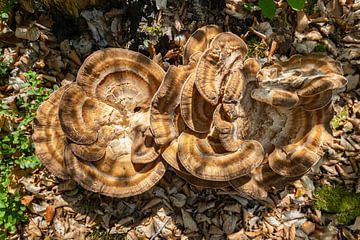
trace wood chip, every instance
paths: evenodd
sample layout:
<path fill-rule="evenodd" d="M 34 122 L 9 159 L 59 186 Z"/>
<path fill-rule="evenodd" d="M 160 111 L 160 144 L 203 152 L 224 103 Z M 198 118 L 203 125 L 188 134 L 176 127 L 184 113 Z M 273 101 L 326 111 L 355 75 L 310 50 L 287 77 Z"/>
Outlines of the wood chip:
<path fill-rule="evenodd" d="M 198 231 L 198 228 L 196 223 L 189 213 L 186 211 L 182 209 L 181 208 L 182 217 L 184 224 L 185 229 L 191 230 L 189 231 L 192 232 Z"/>

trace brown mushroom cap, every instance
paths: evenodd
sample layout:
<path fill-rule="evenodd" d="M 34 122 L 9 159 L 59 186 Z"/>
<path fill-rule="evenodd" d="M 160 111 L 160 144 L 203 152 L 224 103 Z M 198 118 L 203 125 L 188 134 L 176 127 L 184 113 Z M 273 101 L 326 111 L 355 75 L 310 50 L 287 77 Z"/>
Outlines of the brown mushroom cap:
<path fill-rule="evenodd" d="M 346 78 L 341 75 L 334 73 L 328 73 L 328 74 L 321 76 L 314 77 L 311 81 L 305 82 L 301 89 L 297 92 L 299 96 L 303 97 L 307 97 L 316 95 L 324 92 L 330 90 L 338 89 L 343 87 L 345 86 L 347 82 Z"/>
<path fill-rule="evenodd" d="M 255 59 L 253 58 L 249 58 L 245 60 L 243 66 L 244 64 L 242 71 L 243 69 L 243 74 L 245 75 L 245 79 L 249 82 L 250 81 L 256 81 L 256 77 L 261 68 L 260 63 Z"/>
<path fill-rule="evenodd" d="M 251 94 L 251 97 L 257 101 L 266 103 L 275 107 L 281 107 L 290 108 L 294 107 L 298 104 L 299 100 L 299 98 L 297 94 L 293 92 L 288 91 L 279 89 L 271 89 L 262 88 L 258 89 L 254 89 Z"/>
<path fill-rule="evenodd" d="M 184 47 L 183 62 L 184 65 L 189 64 L 190 60 L 190 56 L 191 56 L 195 53 L 199 52 L 203 52 L 207 49 L 211 42 L 214 37 L 222 31 L 220 27 L 215 25 L 208 25 L 200 28 L 195 31 L 190 37 L 186 43 Z"/>
<path fill-rule="evenodd" d="M 150 118 L 151 130 L 154 136 L 156 144 L 163 146 L 171 143 L 171 141 L 177 137 L 175 122 L 176 122 L 176 118 L 175 109 L 179 105 L 180 101 L 180 90 L 182 86 L 192 71 L 195 65 L 177 66 L 170 66 L 164 78 L 162 83 L 153 98 L 151 106 L 151 113 Z"/>
<path fill-rule="evenodd" d="M 77 182 L 87 189 L 111 196 L 124 197 L 130 196 L 144 192 L 157 183 L 165 172 L 165 164 L 158 158 L 159 154 L 149 131 L 150 119 L 149 113 L 151 100 L 164 76 L 163 70 L 152 61 L 140 54 L 128 50 L 116 49 L 107 49 L 96 52 L 87 58 L 78 73 L 77 84 L 64 91 L 59 108 L 59 114 L 62 128 L 71 142 L 66 148 L 65 159 L 69 170 Z"/>
<path fill-rule="evenodd" d="M 225 181 L 210 181 L 198 178 L 194 176 L 187 172 L 187 171 L 181 164 L 177 156 L 178 148 L 178 140 L 176 139 L 167 147 L 166 147 L 162 154 L 163 157 L 170 166 L 172 167 L 176 174 L 187 182 L 192 185 L 201 187 L 222 188 L 228 186 L 229 186 L 229 182 Z"/>
<path fill-rule="evenodd" d="M 238 139 L 236 125 L 228 120 L 224 110 L 222 106 L 222 104 L 219 104 L 215 110 L 214 112 L 213 119 L 213 126 L 216 131 L 217 131 L 219 140 L 222 146 L 225 150 L 229 152 L 233 152 L 237 151 L 240 146 L 243 142 L 243 140 L 239 138 Z"/>
<path fill-rule="evenodd" d="M 58 106 L 62 95 L 64 91 L 69 88 L 69 85 L 62 87 L 50 95 L 49 99 L 42 103 L 38 109 L 36 115 L 36 117 L 33 122 L 33 127 L 34 131 L 32 138 L 34 142 L 35 148 L 35 152 L 39 159 L 46 167 L 52 173 L 56 176 L 63 179 L 67 179 L 70 177 L 68 171 L 65 166 L 63 157 L 64 149 L 64 145 L 66 141 L 65 135 L 61 128 L 59 119 L 58 114 Z"/>
<path fill-rule="evenodd" d="M 311 116 L 310 121 L 311 129 L 307 132 L 299 136 L 302 137 L 295 138 L 291 144 L 276 148 L 269 156 L 269 165 L 273 171 L 282 176 L 293 177 L 304 175 L 321 157 L 323 153 L 321 147 L 330 135 L 327 131 L 325 124 L 329 122 L 329 119 L 332 114 L 329 113 L 329 106 L 316 111 L 306 113 Z"/>
<path fill-rule="evenodd" d="M 94 144 L 86 145 L 81 145 L 73 143 L 71 143 L 70 142 L 69 147 L 74 155 L 79 158 L 83 160 L 90 161 L 97 161 L 103 158 L 106 152 L 105 146 L 101 146 L 96 141 Z"/>
<path fill-rule="evenodd" d="M 181 163 L 189 173 L 199 178 L 212 181 L 226 181 L 234 179 L 247 174 L 261 163 L 264 157 L 262 146 L 256 141 L 244 141 L 239 147 L 237 151 L 232 153 L 224 152 L 218 152 L 218 147 L 211 145 L 213 144 L 210 140 L 199 135 L 199 136 L 194 135 L 185 131 L 179 136 L 179 143 L 178 156 Z"/>
<path fill-rule="evenodd" d="M 341 67 L 338 63 L 329 57 L 314 55 L 303 56 L 299 55 L 295 55 L 285 62 L 279 62 L 264 68 L 258 73 L 257 77 L 260 87 L 267 88 L 276 88 L 295 92 L 302 97 L 307 97 L 318 94 L 324 91 L 337 89 L 342 87 L 347 83 L 346 79 L 342 76 L 343 74 Z"/>
<path fill-rule="evenodd" d="M 109 122 L 114 109 L 110 106 L 93 98 L 87 97 L 82 88 L 76 85 L 72 85 L 63 93 L 59 107 L 59 116 L 62 129 L 70 140 L 76 143 L 89 145 L 93 143 L 97 140 L 98 136 L 97 132 L 100 128 L 102 124 Z"/>
<path fill-rule="evenodd" d="M 94 191 L 110 196 L 123 197 L 135 195 L 146 191 L 159 181 L 165 172 L 166 165 L 155 150 L 154 141 L 149 131 L 150 119 L 149 113 L 151 100 L 158 88 L 165 73 L 158 65 L 142 55 L 128 50 L 116 49 L 105 49 L 94 53 L 87 58 L 79 71 L 76 84 L 72 84 L 56 92 L 38 109 L 38 119 L 34 125 L 35 131 L 34 138 L 37 152 L 41 160 L 52 170 L 53 165 L 55 174 L 60 171 L 60 167 L 54 166 L 61 164 L 66 171 L 66 176 L 70 176 L 85 188 Z M 49 137 L 43 137 L 46 126 L 51 130 Z M 47 142 L 55 146 L 54 151 Z M 46 115 L 50 116 L 49 120 L 45 119 Z M 137 162 L 145 164 L 135 164 L 131 161 Z"/>
<path fill-rule="evenodd" d="M 163 69 L 150 59 L 139 53 L 124 49 L 116 48 L 109 48 L 94 52 L 86 59 L 79 70 L 77 77 L 77 83 L 85 92 L 89 96 L 95 97 L 100 100 L 118 109 L 122 109 L 126 105 L 125 107 L 135 107 L 149 106 L 152 97 L 159 87 L 164 75 Z"/>
<path fill-rule="evenodd" d="M 245 90 L 246 85 L 245 80 L 246 82 L 245 77 L 241 68 L 240 67 L 236 67 L 230 71 L 229 76 L 224 88 L 224 95 L 222 99 L 223 104 L 224 103 L 235 103 L 239 102 L 242 98 Z"/>
<path fill-rule="evenodd" d="M 136 195 L 145 192 L 155 185 L 162 177 L 165 174 L 166 166 L 163 161 L 159 159 L 148 164 L 142 165 L 136 165 L 132 163 L 130 154 L 121 155 L 121 147 L 124 147 L 125 143 L 112 147 L 108 147 L 105 156 L 102 160 L 94 162 L 82 161 L 75 157 L 69 147 L 66 147 L 65 152 L 65 161 L 74 180 L 87 190 L 96 192 L 113 197 L 127 197 Z"/>
<path fill-rule="evenodd" d="M 331 90 L 327 90 L 315 95 L 306 97 L 299 97 L 299 105 L 306 111 L 312 111 L 317 110 L 323 108 L 330 103 L 333 95 L 333 90 L 329 89 Z"/>
<path fill-rule="evenodd" d="M 185 82 L 181 91 L 180 107 L 181 113 L 182 118 L 188 127 L 192 130 L 199 133 L 204 133 L 209 132 L 212 120 L 212 116 L 215 108 L 210 104 L 204 100 L 197 90 L 195 84 L 195 75 L 196 74 L 192 73 Z"/>
<path fill-rule="evenodd" d="M 238 61 L 242 62 L 247 53 L 247 46 L 241 38 L 232 33 L 227 32 L 218 34 L 212 41 L 209 48 L 204 52 L 199 61 L 196 69 L 195 82 L 197 89 L 204 99 L 213 105 L 217 104 L 219 99 L 221 87 L 225 77 L 230 71 L 234 63 Z"/>
<path fill-rule="evenodd" d="M 140 126 L 134 129 L 135 133 L 131 151 L 131 159 L 132 163 L 137 164 L 144 164 L 149 163 L 157 159 L 160 154 L 160 152 L 159 148 L 155 143 L 153 136 L 151 135 L 149 127 L 147 128 L 143 128 Z"/>
<path fill-rule="evenodd" d="M 244 193 L 256 199 L 260 199 L 265 201 L 269 201 L 268 194 L 271 189 L 280 189 L 286 186 L 290 182 L 294 182 L 301 177 L 287 177 L 276 174 L 269 166 L 268 164 L 263 164 L 265 165 L 260 166 L 253 171 L 247 178 L 241 178 L 230 181 L 231 186 L 240 193 Z"/>

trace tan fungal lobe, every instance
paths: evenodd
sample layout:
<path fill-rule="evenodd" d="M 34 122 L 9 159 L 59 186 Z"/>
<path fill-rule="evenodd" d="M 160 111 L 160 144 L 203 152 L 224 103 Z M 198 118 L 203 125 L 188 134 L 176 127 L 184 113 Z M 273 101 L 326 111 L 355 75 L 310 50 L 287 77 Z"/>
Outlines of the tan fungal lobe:
<path fill-rule="evenodd" d="M 331 99 L 333 95 L 333 90 L 327 90 L 313 96 L 305 97 L 299 97 L 299 105 L 303 107 L 304 110 L 308 111 L 312 111 L 317 110 L 323 108 L 331 102 Z"/>
<path fill-rule="evenodd" d="M 35 152 L 40 160 L 54 175 L 63 179 L 67 179 L 70 177 L 65 165 L 63 157 L 64 150 L 64 146 L 66 139 L 65 135 L 60 125 L 60 121 L 58 115 L 58 106 L 63 92 L 70 86 L 68 85 L 59 89 L 55 92 L 50 95 L 49 99 L 42 103 L 38 109 L 36 115 L 36 117 L 33 122 L 33 126 L 34 132 L 32 136 L 33 141 L 35 146 Z"/>
<path fill-rule="evenodd" d="M 306 173 L 320 159 L 323 153 L 321 148 L 328 135 L 327 131 L 324 125 L 329 117 L 328 116 L 328 109 L 324 108 L 315 112 L 307 112 L 312 115 L 311 120 L 311 130 L 305 131 L 303 135 L 292 143 L 275 149 L 269 156 L 269 165 L 273 171 L 280 175 L 291 177 L 300 176 Z"/>
<path fill-rule="evenodd" d="M 200 53 L 205 51 L 209 46 L 213 38 L 222 31 L 220 27 L 215 25 L 209 25 L 202 27 L 195 31 L 190 37 L 184 47 L 183 62 L 185 65 L 190 63 L 190 59 L 193 54 L 200 52 Z"/>
<path fill-rule="evenodd" d="M 216 152 L 210 141 L 205 138 L 201 138 L 190 134 L 184 131 L 179 138 L 179 147 L 178 154 L 180 161 L 189 173 L 201 179 L 217 181 L 228 181 L 247 174 L 254 168 L 260 164 L 264 157 L 263 150 L 260 144 L 255 141 L 244 141 L 236 152 L 230 153 Z"/>
<path fill-rule="evenodd" d="M 247 47 L 243 40 L 234 34 L 230 33 L 219 33 L 212 41 L 209 48 L 202 55 L 198 63 L 195 75 L 195 83 L 198 90 L 205 100 L 214 105 L 218 103 L 220 92 L 225 76 L 228 74 L 235 63 L 239 64 L 247 54 Z"/>
<path fill-rule="evenodd" d="M 180 90 L 187 78 L 190 74 L 193 68 L 190 64 L 186 66 L 179 66 L 181 67 L 170 66 L 167 72 L 161 85 L 155 95 L 152 101 L 151 106 L 150 122 L 151 128 L 156 144 L 161 145 L 167 145 L 174 139 L 178 136 L 176 132 L 176 128 L 175 123 L 176 119 L 175 108 L 179 105 L 180 101 Z"/>
<path fill-rule="evenodd" d="M 280 107 L 291 108 L 297 105 L 299 98 L 297 94 L 292 92 L 279 89 L 267 89 L 261 88 L 263 89 L 256 89 L 252 91 L 251 96 L 254 99 L 260 102 L 262 102 L 266 103 L 275 107 Z"/>
<path fill-rule="evenodd" d="M 72 153 L 68 146 L 65 151 L 65 159 L 68 167 L 75 181 L 88 190 L 100 193 L 108 196 L 117 197 L 126 197 L 139 194 L 148 190 L 158 182 L 165 173 L 166 167 L 160 159 L 149 164 L 141 165 L 135 165 L 131 162 L 131 158 L 130 154 L 125 155 L 119 154 L 111 148 L 108 148 L 104 158 L 102 160 L 94 162 L 86 162 L 78 160 Z"/>
<path fill-rule="evenodd" d="M 140 127 L 135 129 L 134 139 L 133 142 L 131 152 L 131 159 L 132 163 L 137 164 L 144 164 L 149 163 L 157 159 L 158 158 L 160 154 L 159 147 L 156 145 L 152 135 L 151 134 L 149 128 L 145 129 L 141 129 Z"/>
<path fill-rule="evenodd" d="M 87 161 L 97 161 L 101 159 L 105 156 L 106 150 L 105 148 L 95 143 L 96 144 L 87 145 L 69 144 L 71 150 L 74 155 L 80 159 Z"/>
<path fill-rule="evenodd" d="M 129 95 L 123 92 L 134 92 L 134 88 L 137 89 L 142 90 L 142 94 L 139 94 L 134 101 L 150 103 L 152 95 L 156 92 L 164 75 L 164 72 L 161 67 L 143 55 L 132 51 L 116 48 L 110 48 L 97 51 L 92 54 L 85 60 L 78 73 L 77 80 L 77 84 L 82 87 L 89 96 L 95 96 L 100 99 L 114 104 L 121 103 L 121 99 L 116 98 L 119 93 L 122 97 Z"/>
<path fill-rule="evenodd" d="M 91 103 L 91 99 L 87 97 L 80 87 L 76 85 L 72 85 L 66 90 L 62 96 L 59 108 L 59 115 L 61 126 L 63 130 L 71 141 L 83 144 L 90 144 L 94 143 L 97 139 L 97 134 L 98 126 L 94 125 L 92 119 L 84 118 L 83 113 L 83 109 L 84 105 L 86 106 L 85 108 L 90 110 L 92 108 L 88 105 L 94 105 L 85 103 L 88 99 Z"/>
<path fill-rule="evenodd" d="M 338 89 L 343 87 L 345 86 L 347 82 L 346 78 L 338 74 L 333 73 L 329 73 L 329 74 L 322 76 L 317 77 L 308 82 L 305 82 L 303 87 L 298 91 L 298 95 L 304 97 L 312 96 L 323 93 L 324 92 L 330 90 Z"/>
<path fill-rule="evenodd" d="M 213 119 L 213 125 L 216 132 L 217 130 L 219 140 L 221 144 L 226 151 L 233 152 L 237 151 L 243 141 L 243 140 L 238 138 L 236 134 L 236 125 L 228 120 L 224 111 L 221 104 L 219 104 L 214 112 Z"/>
<path fill-rule="evenodd" d="M 229 75 L 227 82 L 225 86 L 223 100 L 222 98 L 223 103 L 239 103 L 242 98 L 245 90 L 246 84 L 245 82 L 246 80 L 243 74 L 243 72 L 241 68 L 237 67 L 230 72 Z"/>
<path fill-rule="evenodd" d="M 247 81 L 256 81 L 256 77 L 261 68 L 260 64 L 256 59 L 252 58 L 249 58 L 244 61 L 244 62 L 242 71 L 245 76 L 244 76 Z"/>
<path fill-rule="evenodd" d="M 182 118 L 188 127 L 192 130 L 196 132 L 203 133 L 209 132 L 212 120 L 212 116 L 214 111 L 214 107 L 210 104 L 201 96 L 196 88 L 195 83 L 195 76 L 193 72 L 185 82 L 181 91 L 180 108 Z"/>

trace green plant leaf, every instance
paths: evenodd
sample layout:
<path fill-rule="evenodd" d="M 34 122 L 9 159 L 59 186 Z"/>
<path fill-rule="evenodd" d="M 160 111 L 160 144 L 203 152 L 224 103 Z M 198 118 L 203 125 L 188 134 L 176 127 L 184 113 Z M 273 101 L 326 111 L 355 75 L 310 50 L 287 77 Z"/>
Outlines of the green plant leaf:
<path fill-rule="evenodd" d="M 243 7 L 247 10 L 250 11 L 254 10 L 255 6 L 253 3 L 244 3 Z"/>
<path fill-rule="evenodd" d="M 292 9 L 296 10 L 297 11 L 298 11 L 303 9 L 306 1 L 304 0 L 287 0 Z"/>
<path fill-rule="evenodd" d="M 259 2 L 258 3 L 263 15 L 266 17 L 271 18 L 275 16 L 276 8 L 276 6 L 273 0 L 259 0 Z"/>

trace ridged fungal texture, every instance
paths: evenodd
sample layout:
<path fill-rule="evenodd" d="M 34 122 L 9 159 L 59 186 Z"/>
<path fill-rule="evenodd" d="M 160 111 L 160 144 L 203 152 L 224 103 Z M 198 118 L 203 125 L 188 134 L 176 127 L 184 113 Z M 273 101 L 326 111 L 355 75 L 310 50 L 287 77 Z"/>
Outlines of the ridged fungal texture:
<path fill-rule="evenodd" d="M 37 154 L 46 167 L 55 175 L 62 178 L 72 178 L 86 189 L 115 197 L 124 197 L 136 195 L 146 191 L 156 184 L 165 173 L 167 164 L 181 177 L 193 185 L 218 188 L 231 186 L 241 193 L 262 200 L 267 200 L 270 189 L 278 189 L 307 173 L 323 156 L 327 146 L 332 139 L 329 133 L 329 122 L 332 116 L 332 96 L 347 84 L 339 64 L 329 57 L 315 55 L 305 56 L 295 55 L 285 62 L 278 62 L 262 67 L 256 59 L 247 58 L 247 47 L 244 41 L 234 33 L 222 32 L 218 26 L 210 25 L 201 28 L 194 32 L 185 45 L 182 65 L 170 66 L 166 74 L 158 65 L 141 54 L 123 49 L 108 49 L 97 51 L 87 58 L 80 69 L 75 83 L 62 87 L 40 106 L 34 124 L 34 140 Z"/>

